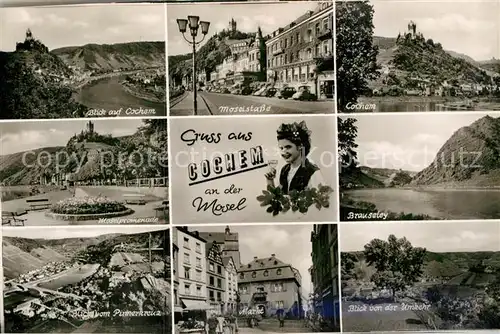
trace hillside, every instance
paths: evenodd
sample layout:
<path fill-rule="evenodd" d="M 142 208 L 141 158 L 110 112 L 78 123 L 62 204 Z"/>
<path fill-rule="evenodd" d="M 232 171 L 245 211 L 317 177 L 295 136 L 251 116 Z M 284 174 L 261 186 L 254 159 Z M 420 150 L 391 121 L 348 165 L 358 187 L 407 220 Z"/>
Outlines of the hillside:
<path fill-rule="evenodd" d="M 81 46 L 65 47 L 52 50 L 51 54 L 58 56 L 66 65 L 71 66 L 87 71 L 95 70 L 100 71 L 125 70 L 148 68 L 156 68 L 165 67 L 165 42 L 130 42 L 132 43 L 107 44 L 100 45 L 96 44 L 89 44 Z"/>
<path fill-rule="evenodd" d="M 412 178 L 417 172 L 413 172 L 395 169 L 379 168 L 372 168 L 364 166 L 360 167 L 362 173 L 369 177 L 378 181 L 382 182 L 385 187 L 402 186 L 407 184 L 411 182 Z"/>
<path fill-rule="evenodd" d="M 2 80 L 0 86 L 0 119 L 7 119 L 63 118 L 82 117 L 88 108 L 74 101 L 72 89 L 66 86 L 65 82 L 71 74 L 70 69 L 56 56 L 36 50 L 30 51 L 23 50 L 12 52 L 0 52 L 0 76 Z"/>
<path fill-rule="evenodd" d="M 448 284 L 455 285 L 459 284 L 466 285 L 478 285 L 487 283 L 495 278 L 494 273 L 500 270 L 500 252 L 449 252 L 439 253 L 427 251 L 425 257 L 423 271 L 425 277 L 436 279 L 445 280 Z M 375 268 L 369 267 L 364 258 L 363 252 L 349 252 L 356 257 L 357 261 L 355 270 L 362 279 L 368 281 L 375 272 Z"/>
<path fill-rule="evenodd" d="M 486 187 L 497 186 L 500 184 L 500 118 L 494 118 L 490 116 L 486 116 L 467 126 L 463 127 L 457 130 L 445 143 L 438 152 L 433 162 L 426 168 L 417 174 L 412 181 L 412 185 L 438 185 L 442 184 Z"/>
<path fill-rule="evenodd" d="M 380 180 L 383 178 L 376 173 L 371 173 L 370 169 L 361 167 L 363 168 L 358 168 L 354 170 L 347 175 L 343 175 L 342 179 L 340 180 L 342 185 L 348 188 L 381 188 L 385 187 L 384 181 Z"/>
<path fill-rule="evenodd" d="M 9 185 L 34 185 L 39 183 L 41 175 L 49 177 L 58 172 L 71 174 L 74 181 L 81 181 L 105 178 L 104 171 L 113 170 L 116 178 L 129 179 L 140 177 L 154 177 L 167 175 L 164 161 L 167 157 L 167 148 L 165 144 L 168 140 L 167 135 L 166 122 L 162 120 L 149 120 L 131 136 L 116 137 L 83 131 L 69 139 L 66 147 L 49 147 L 32 150 L 35 154 L 27 154 L 23 164 L 24 151 L 0 156 L 0 184 Z M 37 155 L 43 151 L 50 153 L 50 157 Z M 140 163 L 141 159 L 150 162 L 145 165 Z M 39 156 L 42 163 L 36 163 Z"/>
<path fill-rule="evenodd" d="M 8 279 L 14 278 L 22 274 L 41 267 L 50 262 L 74 260 L 90 263 L 99 263 L 109 261 L 116 245 L 123 244 L 139 248 L 147 247 L 149 238 L 149 233 L 129 234 L 108 234 L 90 238 L 45 239 L 34 239 L 7 237 L 3 237 L 3 262 L 4 276 Z M 169 239 L 165 237 L 164 231 L 156 231 L 151 233 L 152 247 L 165 247 L 168 252 L 167 244 Z"/>
<path fill-rule="evenodd" d="M 431 39 L 426 39 L 421 33 L 417 32 L 415 26 L 415 30 L 401 35 L 396 38 L 378 37 L 373 37 L 374 45 L 378 46 L 379 50 L 377 61 L 381 66 L 387 66 L 390 70 L 389 75 L 382 75 L 377 81 L 372 84 L 375 88 L 386 85 L 397 85 L 402 87 L 411 88 L 416 84 L 415 81 L 422 80 L 428 80 L 435 83 L 452 82 L 458 81 L 466 83 L 489 84 L 491 79 L 489 70 L 485 69 L 477 62 L 468 56 L 451 51 L 444 50 L 441 44 Z"/>
<path fill-rule="evenodd" d="M 492 58 L 494 59 L 479 62 L 480 66 L 480 67 L 492 72 L 499 73 L 500 75 L 500 59 L 498 59 Z"/>

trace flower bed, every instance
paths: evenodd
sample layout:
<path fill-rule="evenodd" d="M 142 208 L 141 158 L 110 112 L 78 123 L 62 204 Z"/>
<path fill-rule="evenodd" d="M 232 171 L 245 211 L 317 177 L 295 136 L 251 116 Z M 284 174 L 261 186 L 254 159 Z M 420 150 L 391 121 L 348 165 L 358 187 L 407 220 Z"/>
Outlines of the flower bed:
<path fill-rule="evenodd" d="M 105 197 L 71 197 L 58 202 L 50 207 L 50 212 L 58 214 L 73 215 L 105 214 L 106 213 L 117 213 L 126 211 L 129 209 L 120 202 L 111 200 Z"/>

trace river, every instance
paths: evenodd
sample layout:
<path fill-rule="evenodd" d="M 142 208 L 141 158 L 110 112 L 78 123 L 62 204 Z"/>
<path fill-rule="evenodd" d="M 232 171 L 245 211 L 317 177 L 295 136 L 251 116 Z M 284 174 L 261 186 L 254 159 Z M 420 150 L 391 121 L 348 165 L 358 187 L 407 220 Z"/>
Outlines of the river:
<path fill-rule="evenodd" d="M 144 109 L 155 109 L 157 114 L 148 116 L 166 116 L 166 103 L 160 103 L 144 100 L 131 95 L 125 91 L 120 83 L 123 77 L 110 77 L 90 83 L 78 91 L 77 100 L 90 108 L 96 109 L 115 110 L 122 108 L 124 109 L 131 108 L 137 109 L 140 107 Z M 148 115 L 146 115 L 142 117 L 147 117 Z"/>
<path fill-rule="evenodd" d="M 407 100 L 389 97 L 385 98 L 366 98 L 364 97 L 359 100 L 360 105 L 373 106 L 365 110 L 349 110 L 349 112 L 427 112 L 432 111 L 436 112 L 445 111 L 457 111 L 457 108 L 452 106 L 457 106 L 461 104 L 466 105 L 468 100 L 459 101 L 459 100 L 452 101 L 448 107 L 444 105 L 445 101 L 437 99 L 415 98 L 416 99 Z M 470 104 L 470 109 L 462 109 L 462 111 L 493 110 L 500 110 L 500 98 L 491 98 L 489 99 L 482 99 L 478 102 Z"/>
<path fill-rule="evenodd" d="M 417 214 L 422 214 L 437 218 L 454 220 L 463 219 L 496 219 L 500 218 L 500 190 L 482 189 L 438 190 L 420 190 L 389 188 L 382 189 L 371 189 L 353 190 L 348 192 L 349 197 L 356 201 L 363 201 L 370 202 L 376 205 L 377 209 L 383 211 L 391 211 L 397 213 L 401 212 Z"/>

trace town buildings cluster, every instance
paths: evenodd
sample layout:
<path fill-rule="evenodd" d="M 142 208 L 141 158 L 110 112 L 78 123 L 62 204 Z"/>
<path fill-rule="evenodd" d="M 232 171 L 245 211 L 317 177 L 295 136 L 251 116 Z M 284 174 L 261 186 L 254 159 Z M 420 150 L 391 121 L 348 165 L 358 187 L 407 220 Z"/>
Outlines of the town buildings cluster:
<path fill-rule="evenodd" d="M 235 39 L 226 38 L 224 42 L 229 46 L 231 54 L 210 73 L 200 69 L 197 79 L 202 85 L 212 87 L 224 87 L 228 89 L 247 85 L 253 82 L 261 82 L 278 89 L 289 87 L 298 88 L 306 86 L 311 93 L 316 95 L 320 98 L 333 98 L 335 77 L 333 62 L 333 2 L 323 2 L 318 4 L 316 9 L 307 12 L 284 27 L 280 27 L 267 36 L 263 36 L 260 28 L 255 34 L 255 38 Z M 234 19 L 229 22 L 228 32 L 237 32 L 237 23 Z M 182 86 L 191 87 L 191 79 L 189 74 L 182 79 Z"/>
<path fill-rule="evenodd" d="M 278 310 L 283 310 L 289 318 L 300 318 L 304 316 L 301 291 L 302 280 L 299 271 L 291 265 L 279 260 L 274 253 L 265 258 L 254 257 L 253 261 L 247 264 L 241 264 L 239 245 L 239 235 L 226 227 L 225 232 L 205 232 L 191 231 L 185 227 L 174 229 L 173 235 L 174 295 L 176 312 L 207 310 L 217 314 L 226 315 L 238 315 L 259 314 L 265 317 L 275 316 Z"/>

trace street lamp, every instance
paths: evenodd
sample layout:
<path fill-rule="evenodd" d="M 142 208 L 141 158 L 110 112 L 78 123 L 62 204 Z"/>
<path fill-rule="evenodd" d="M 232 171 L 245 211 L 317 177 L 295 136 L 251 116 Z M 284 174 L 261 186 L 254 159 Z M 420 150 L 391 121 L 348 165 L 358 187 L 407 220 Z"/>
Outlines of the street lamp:
<path fill-rule="evenodd" d="M 204 21 L 200 21 L 198 16 L 188 16 L 187 20 L 185 19 L 177 19 L 178 28 L 184 38 L 188 43 L 192 45 L 192 64 L 193 68 L 192 73 L 194 102 L 193 103 L 193 111 L 194 115 L 197 115 L 197 103 L 196 66 L 196 46 L 203 42 L 209 30 L 210 22 Z M 196 38 L 198 34 L 198 30 L 201 26 L 201 32 L 203 36 L 201 40 L 197 42 Z M 188 27 L 190 31 L 191 39 L 190 41 L 185 35 Z"/>

